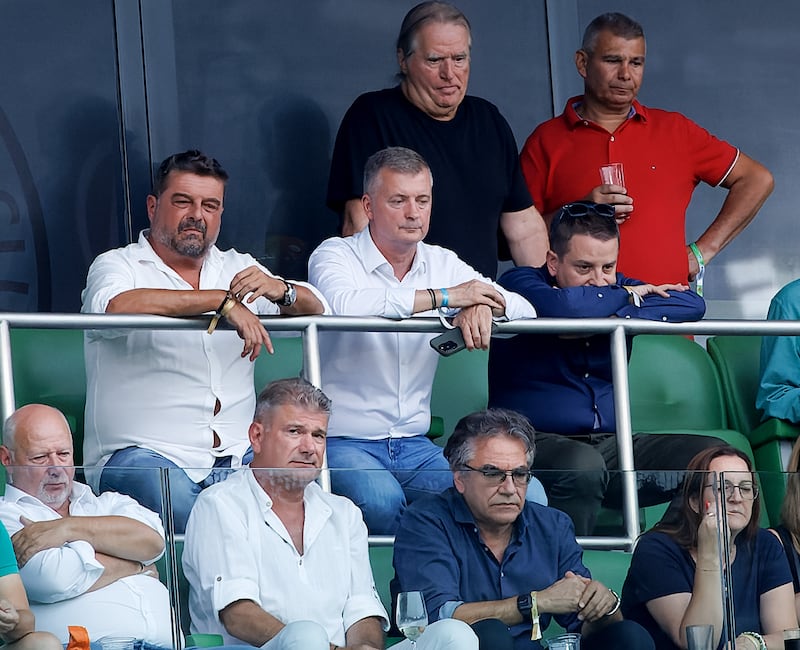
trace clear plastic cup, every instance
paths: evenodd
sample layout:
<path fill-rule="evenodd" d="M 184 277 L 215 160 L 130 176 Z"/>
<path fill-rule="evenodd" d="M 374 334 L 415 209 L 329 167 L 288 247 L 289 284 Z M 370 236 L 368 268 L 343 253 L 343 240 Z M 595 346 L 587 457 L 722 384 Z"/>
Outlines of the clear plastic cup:
<path fill-rule="evenodd" d="M 562 635 L 554 636 L 547 640 L 547 646 L 549 650 L 580 650 L 580 641 L 581 635 L 578 633 L 567 633 Z"/>
<path fill-rule="evenodd" d="M 104 637 L 100 642 L 102 650 L 134 650 L 136 639 L 133 637 Z"/>
<path fill-rule="evenodd" d="M 599 169 L 602 184 L 609 185 L 616 185 L 625 187 L 625 181 L 622 163 L 610 163 L 607 165 L 602 165 Z"/>

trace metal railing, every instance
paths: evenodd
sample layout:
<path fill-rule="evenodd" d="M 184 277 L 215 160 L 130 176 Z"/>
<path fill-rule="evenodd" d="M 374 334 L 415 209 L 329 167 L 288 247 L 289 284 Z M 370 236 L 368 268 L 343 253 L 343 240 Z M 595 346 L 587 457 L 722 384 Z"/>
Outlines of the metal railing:
<path fill-rule="evenodd" d="M 640 533 L 632 441 L 632 426 L 630 414 L 626 337 L 633 334 L 756 335 L 800 335 L 800 321 L 708 320 L 681 324 L 631 319 L 537 319 L 500 323 L 497 332 L 501 334 L 519 333 L 544 334 L 609 334 L 617 425 L 616 429 L 620 471 L 623 475 L 623 508 L 624 536 L 585 537 L 577 539 L 585 548 L 608 549 L 630 549 Z M 0 416 L 4 420 L 15 409 L 10 334 L 10 328 L 63 329 L 152 329 L 189 330 L 206 329 L 208 317 L 174 318 L 158 316 L 90 314 L 42 314 L 0 313 Z M 267 317 L 260 319 L 268 330 L 301 332 L 303 339 L 303 363 L 305 378 L 322 389 L 318 334 L 322 330 L 354 331 L 390 331 L 439 333 L 443 328 L 437 318 L 413 318 L 399 321 L 390 319 L 334 316 L 309 316 L 305 317 Z M 374 545 L 392 544 L 392 537 L 372 536 L 369 541 Z M 325 473 L 323 485 L 329 488 L 329 479 Z"/>

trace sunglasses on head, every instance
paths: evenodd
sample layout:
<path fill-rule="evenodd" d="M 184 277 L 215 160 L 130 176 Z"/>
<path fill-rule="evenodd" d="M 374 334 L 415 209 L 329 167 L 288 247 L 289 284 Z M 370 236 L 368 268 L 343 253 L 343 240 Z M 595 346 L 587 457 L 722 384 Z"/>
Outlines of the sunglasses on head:
<path fill-rule="evenodd" d="M 575 202 L 564 205 L 559 211 L 558 216 L 558 223 L 565 218 L 577 218 L 587 216 L 593 214 L 602 217 L 615 219 L 615 207 L 609 204 L 586 202 Z"/>

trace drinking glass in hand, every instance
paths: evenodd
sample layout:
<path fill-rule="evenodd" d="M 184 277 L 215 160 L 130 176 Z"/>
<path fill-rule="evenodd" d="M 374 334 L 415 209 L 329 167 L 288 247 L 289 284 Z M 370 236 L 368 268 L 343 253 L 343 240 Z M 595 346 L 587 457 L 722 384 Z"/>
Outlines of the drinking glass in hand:
<path fill-rule="evenodd" d="M 423 632 L 428 622 L 427 613 L 422 593 L 418 591 L 412 591 L 410 592 L 403 592 L 398 594 L 396 616 L 396 623 L 403 635 L 411 641 L 412 647 L 416 648 L 416 641 Z"/>

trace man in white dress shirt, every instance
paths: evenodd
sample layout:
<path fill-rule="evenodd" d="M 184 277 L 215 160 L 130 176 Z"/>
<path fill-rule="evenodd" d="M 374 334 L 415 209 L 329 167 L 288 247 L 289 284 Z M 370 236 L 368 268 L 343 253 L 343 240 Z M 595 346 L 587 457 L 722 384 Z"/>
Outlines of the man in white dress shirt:
<path fill-rule="evenodd" d="M 363 208 L 369 220 L 368 227 L 351 237 L 326 239 L 312 254 L 309 261 L 309 279 L 322 293 L 336 315 L 399 317 L 453 315 L 453 324 L 462 331 L 467 350 L 488 348 L 494 319 L 535 318 L 535 309 L 524 299 L 482 276 L 450 250 L 423 243 L 430 221 L 433 181 L 429 166 L 419 154 L 404 147 L 391 147 L 373 154 L 365 165 Z M 326 332 L 319 335 L 323 386 L 335 404 L 329 428 L 328 459 L 334 491 L 351 498 L 362 509 L 368 528 L 372 534 L 393 534 L 408 501 L 449 488 L 453 482 L 441 449 L 424 436 L 430 425 L 430 399 L 439 356 L 428 344 L 433 335 L 412 333 Z"/>
<path fill-rule="evenodd" d="M 87 394 L 83 459 L 87 467 L 98 466 L 102 471 L 86 471 L 90 482 L 99 491 L 112 490 L 129 494 L 147 507 L 163 515 L 158 467 L 170 470 L 170 488 L 176 532 L 183 532 L 188 514 L 200 489 L 224 477 L 226 467 L 239 467 L 248 450 L 246 431 L 254 409 L 253 362 L 264 345 L 272 353 L 270 338 L 258 319 L 259 315 L 294 315 L 323 313 L 322 297 L 307 284 L 287 281 L 269 272 L 251 256 L 232 249 L 221 251 L 215 245 L 220 229 L 227 174 L 218 161 L 192 149 L 166 158 L 157 172 L 152 193 L 146 199 L 151 228 L 141 232 L 137 243 L 101 254 L 91 265 L 82 297 L 84 313 L 154 314 L 172 317 L 217 313 L 206 331 L 149 330 L 101 330 L 87 332 L 85 342 Z M 225 318 L 235 331 L 214 331 L 219 318 Z"/>
<path fill-rule="evenodd" d="M 6 470 L 7 485 L 0 503 L 0 519 L 11 537 L 23 582 L 39 629 L 51 632 L 64 644 L 68 641 L 68 625 L 80 625 L 87 629 L 92 641 L 107 636 L 132 636 L 155 648 L 172 648 L 169 595 L 153 564 L 164 552 L 163 530 L 159 517 L 127 496 L 109 492 L 96 497 L 87 486 L 74 481 L 72 436 L 65 418 L 58 410 L 40 403 L 20 407 L 4 424 L 0 459 Z"/>
<path fill-rule="evenodd" d="M 183 559 L 185 574 L 190 585 L 190 610 L 193 629 L 221 634 L 227 643 L 243 641 L 268 650 L 383 650 L 388 617 L 375 588 L 368 555 L 367 532 L 359 510 L 347 499 L 324 492 L 315 480 L 322 466 L 331 403 L 324 393 L 301 378 L 275 380 L 259 394 L 254 419 L 248 432 L 254 455 L 250 470 L 243 470 L 200 493 L 187 525 Z M 477 650 L 477 639 L 466 624 L 450 619 L 431 625 L 418 640 L 417 650 Z M 410 640 L 395 648 L 410 648 Z"/>

